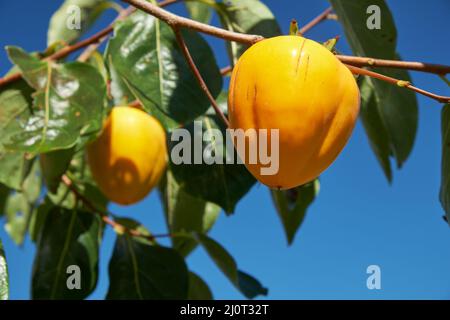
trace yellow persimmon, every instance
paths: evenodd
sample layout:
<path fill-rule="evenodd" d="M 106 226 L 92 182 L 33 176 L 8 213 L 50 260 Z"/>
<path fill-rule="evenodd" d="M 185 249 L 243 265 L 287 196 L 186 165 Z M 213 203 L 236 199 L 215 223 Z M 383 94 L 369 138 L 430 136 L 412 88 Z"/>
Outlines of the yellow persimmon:
<path fill-rule="evenodd" d="M 102 132 L 98 138 L 87 147 L 88 161 L 94 179 L 103 193 L 112 201 L 122 205 L 128 205 L 138 202 L 146 196 L 158 182 L 166 167 L 167 161 L 166 133 L 160 123 L 153 117 L 141 110 L 129 107 L 114 107 L 107 119 Z"/>
<path fill-rule="evenodd" d="M 301 185 L 315 179 L 334 161 L 345 145 L 355 125 L 359 110 L 360 96 L 357 84 L 351 72 L 328 50 L 317 42 L 297 36 L 280 36 L 261 41 L 252 46 L 241 56 L 233 70 L 228 97 L 228 110 L 231 129 L 279 129 L 279 171 L 272 175 L 262 175 L 260 169 L 265 166 L 259 161 L 253 164 L 244 161 L 250 172 L 261 182 L 273 188 L 287 189 Z M 246 153 L 250 152 L 246 144 Z"/>

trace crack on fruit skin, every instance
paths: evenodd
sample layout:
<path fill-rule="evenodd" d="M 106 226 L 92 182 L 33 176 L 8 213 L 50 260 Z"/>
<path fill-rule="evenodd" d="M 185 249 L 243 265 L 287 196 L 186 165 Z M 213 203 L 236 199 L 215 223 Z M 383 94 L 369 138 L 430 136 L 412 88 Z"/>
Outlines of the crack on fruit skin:
<path fill-rule="evenodd" d="M 300 53 L 299 51 L 296 67 L 295 74 L 297 75 L 299 70 L 301 58 L 302 58 L 302 54 L 304 47 L 304 46 L 306 42 L 306 38 L 302 43 L 300 49 Z"/>
<path fill-rule="evenodd" d="M 310 55 L 308 54 L 306 63 L 305 72 L 304 78 L 304 82 L 306 82 L 308 71 L 309 67 Z"/>

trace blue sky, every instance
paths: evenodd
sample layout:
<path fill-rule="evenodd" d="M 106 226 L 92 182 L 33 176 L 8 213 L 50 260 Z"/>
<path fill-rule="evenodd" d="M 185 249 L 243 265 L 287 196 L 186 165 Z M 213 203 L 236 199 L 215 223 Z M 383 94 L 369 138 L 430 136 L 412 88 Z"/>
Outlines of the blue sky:
<path fill-rule="evenodd" d="M 438 201 L 440 178 L 440 105 L 436 102 L 419 95 L 419 129 L 413 152 L 401 171 L 395 171 L 393 185 L 388 184 L 370 148 L 362 126 L 358 123 L 349 143 L 333 165 L 322 175 L 320 196 L 311 207 L 293 245 L 288 247 L 279 221 L 266 188 L 257 184 L 238 205 L 235 213 L 232 217 L 221 216 L 211 233 L 237 260 L 239 268 L 257 277 L 269 290 L 268 299 L 450 299 L 450 228 L 442 219 L 443 212 Z M 450 2 L 445 0 L 415 1 L 387 1 L 398 26 L 398 50 L 404 59 L 449 64 L 448 20 L 450 13 Z M 48 19 L 62 1 L 47 0 L 0 1 L 0 45 L 14 44 L 31 51 L 45 49 Z M 11 299 L 29 299 L 31 271 L 35 248 L 28 238 L 21 249 L 15 246 L 1 227 L 0 236 L 4 243 L 9 264 Z M 243 298 L 220 272 L 202 249 L 197 249 L 188 259 L 188 267 L 206 279 L 217 299 L 239 299 Z M 296 18 L 301 26 L 328 6 L 326 1 L 298 0 L 294 1 L 266 0 L 266 4 L 272 9 L 286 34 L 291 18 Z M 165 224 L 157 193 L 153 192 L 146 200 L 132 207 L 110 206 L 113 212 L 139 220 L 155 233 L 165 232 Z M 107 266 L 114 242 L 114 233 L 108 228 L 101 249 L 100 276 L 97 288 L 90 298 L 102 300 L 108 287 Z M 419 87 L 448 95 L 450 90 L 437 76 L 412 72 L 413 82 Z M 311 38 L 322 41 L 339 34 L 343 36 L 343 31 L 335 21 L 326 21 L 306 35 Z M 381 266 L 381 290 L 368 290 L 366 286 L 366 267 L 372 264 Z M 209 38 L 220 66 L 228 65 L 223 41 Z M 0 72 L 5 73 L 11 65 L 2 50 L 0 56 Z M 97 28 L 105 25 L 114 17 L 114 13 L 108 13 L 96 24 Z M 337 48 L 346 53 L 351 53 L 342 39 Z M 169 9 L 182 14 L 186 13 L 180 4 Z"/>

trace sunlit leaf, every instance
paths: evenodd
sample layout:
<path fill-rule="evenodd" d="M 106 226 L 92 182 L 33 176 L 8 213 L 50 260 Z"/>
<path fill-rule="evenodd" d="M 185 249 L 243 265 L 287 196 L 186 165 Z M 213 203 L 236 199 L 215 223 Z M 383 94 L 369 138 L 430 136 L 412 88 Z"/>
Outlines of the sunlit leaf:
<path fill-rule="evenodd" d="M 2 129 L 8 133 L 8 139 L 3 141 L 5 148 L 9 150 L 24 151 L 34 153 L 42 153 L 72 147 L 80 138 L 80 134 L 85 135 L 100 130 L 106 94 L 106 85 L 102 76 L 95 68 L 88 64 L 75 62 L 59 65 L 49 62 L 41 61 L 16 47 L 8 47 L 7 50 L 10 58 L 21 70 L 25 79 L 37 91 L 34 95 L 34 104 L 32 113 L 22 114 L 17 115 L 16 121 L 7 125 Z"/>

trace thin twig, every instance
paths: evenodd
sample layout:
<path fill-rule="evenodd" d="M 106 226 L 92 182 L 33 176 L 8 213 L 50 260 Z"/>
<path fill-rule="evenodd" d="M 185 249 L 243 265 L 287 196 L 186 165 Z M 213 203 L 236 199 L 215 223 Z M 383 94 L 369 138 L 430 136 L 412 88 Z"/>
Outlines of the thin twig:
<path fill-rule="evenodd" d="M 155 234 L 151 235 L 143 233 L 136 229 L 131 229 L 119 223 L 110 217 L 111 215 L 114 216 L 114 215 L 107 211 L 101 210 L 96 206 L 78 190 L 71 180 L 67 175 L 63 175 L 61 180 L 70 190 L 76 197 L 79 200 L 89 209 L 100 216 L 103 222 L 109 225 L 116 231 L 120 233 L 126 233 L 134 237 L 138 237 L 153 241 L 157 238 L 173 237 L 171 234 Z"/>
<path fill-rule="evenodd" d="M 171 26 L 175 34 L 177 41 L 180 46 L 187 61 L 190 67 L 202 90 L 203 90 L 217 114 L 222 120 L 227 127 L 229 127 L 229 122 L 228 120 L 221 110 L 208 88 L 208 87 L 200 73 L 195 63 L 185 42 L 179 28 L 176 26 Z"/>
<path fill-rule="evenodd" d="M 438 95 L 435 94 L 416 87 L 410 84 L 409 82 L 384 75 L 365 69 L 349 65 L 346 65 L 352 73 L 367 76 L 374 78 L 396 85 L 400 87 L 404 87 L 426 96 L 436 100 L 443 103 L 450 103 L 450 97 Z"/>
<path fill-rule="evenodd" d="M 327 19 L 328 15 L 333 11 L 332 7 L 329 7 L 316 17 L 304 26 L 299 30 L 300 34 L 304 34 L 321 22 Z"/>
<path fill-rule="evenodd" d="M 444 75 L 450 73 L 450 66 L 444 65 L 435 64 L 418 62 L 391 60 L 378 59 L 367 57 L 363 57 L 340 55 L 335 55 L 341 62 L 358 67 L 368 66 L 373 67 L 384 67 L 400 69 L 404 69 L 424 72 L 433 73 L 440 75 Z"/>
<path fill-rule="evenodd" d="M 228 74 L 232 71 L 233 68 L 231 66 L 227 66 L 223 68 L 220 71 L 222 76 L 224 76 Z"/>

